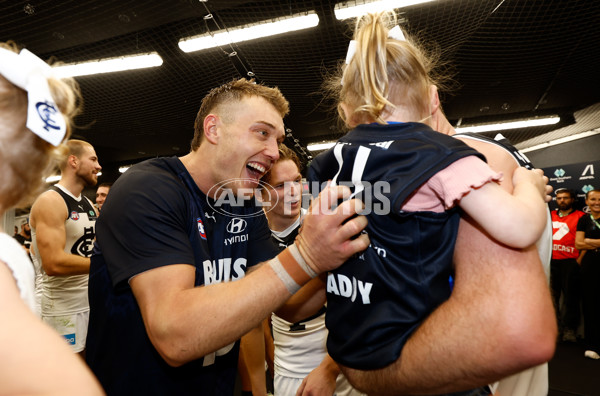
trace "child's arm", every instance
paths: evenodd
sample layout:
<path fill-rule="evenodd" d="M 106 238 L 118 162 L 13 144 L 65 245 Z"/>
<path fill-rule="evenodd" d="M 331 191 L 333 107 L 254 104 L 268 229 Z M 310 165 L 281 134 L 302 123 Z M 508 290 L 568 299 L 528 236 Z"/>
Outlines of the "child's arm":
<path fill-rule="evenodd" d="M 524 248 L 532 245 L 539 239 L 545 227 L 548 215 L 545 200 L 546 183 L 542 171 L 538 170 L 531 171 L 524 168 L 517 168 L 513 174 L 514 189 L 512 195 L 504 190 L 497 183 L 488 183 L 477 189 L 472 190 L 462 198 L 459 204 L 462 209 L 470 216 L 487 232 L 496 240 L 511 247 L 518 248 Z"/>

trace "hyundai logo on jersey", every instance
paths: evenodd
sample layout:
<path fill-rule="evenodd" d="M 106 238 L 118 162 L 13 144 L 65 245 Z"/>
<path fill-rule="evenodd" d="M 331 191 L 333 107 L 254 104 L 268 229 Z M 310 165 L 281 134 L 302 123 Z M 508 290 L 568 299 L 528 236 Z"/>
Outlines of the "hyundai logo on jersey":
<path fill-rule="evenodd" d="M 238 234 L 242 232 L 246 229 L 247 225 L 247 223 L 244 219 L 238 218 L 234 218 L 228 223 L 227 227 L 227 231 L 232 234 Z"/>

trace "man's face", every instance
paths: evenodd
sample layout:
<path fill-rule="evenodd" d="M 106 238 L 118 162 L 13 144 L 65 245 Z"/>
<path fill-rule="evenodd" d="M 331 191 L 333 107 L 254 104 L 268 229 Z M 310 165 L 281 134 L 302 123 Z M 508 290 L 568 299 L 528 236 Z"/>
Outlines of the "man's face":
<path fill-rule="evenodd" d="M 97 174 L 102 168 L 98 162 L 98 158 L 93 147 L 91 146 L 85 146 L 85 147 L 80 157 L 78 163 L 78 168 L 75 174 L 85 182 L 86 186 L 95 186 L 97 183 Z"/>
<path fill-rule="evenodd" d="M 572 208 L 572 207 L 574 200 L 569 193 L 564 192 L 560 192 L 556 194 L 556 203 L 558 208 L 562 211 L 566 211 Z"/>
<path fill-rule="evenodd" d="M 228 112 L 223 116 L 217 115 L 215 119 L 217 155 L 214 169 L 212 169 L 214 182 L 219 183 L 234 179 L 240 179 L 233 183 L 226 184 L 235 194 L 240 187 L 253 189 L 257 187 L 262 177 L 279 157 L 278 143 L 282 141 L 284 136 L 284 127 L 282 118 L 273 106 L 261 97 L 252 96 L 244 98 L 240 101 L 223 107 L 220 112 Z"/>
<path fill-rule="evenodd" d="M 594 215 L 596 215 L 600 213 L 600 192 L 590 192 L 586 200 L 586 204 L 590 210 Z"/>
<path fill-rule="evenodd" d="M 263 191 L 262 196 L 264 200 L 275 206 L 267 206 L 268 213 L 269 217 L 274 216 L 294 220 L 299 216 L 301 207 L 302 193 L 301 175 L 297 166 L 292 160 L 283 160 L 275 164 L 271 170 L 268 183 L 271 187 L 267 191 Z"/>
<path fill-rule="evenodd" d="M 100 188 L 99 186 L 96 192 L 96 203 L 100 211 L 109 191 L 109 187 L 105 186 L 101 186 Z"/>
<path fill-rule="evenodd" d="M 24 223 L 22 226 L 22 230 L 26 235 L 30 235 L 31 231 L 29 223 Z"/>

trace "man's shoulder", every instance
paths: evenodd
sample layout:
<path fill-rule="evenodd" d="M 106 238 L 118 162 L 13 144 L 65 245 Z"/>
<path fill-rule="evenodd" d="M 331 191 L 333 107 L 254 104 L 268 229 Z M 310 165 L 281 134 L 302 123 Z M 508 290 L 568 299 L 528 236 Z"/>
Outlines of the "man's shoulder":
<path fill-rule="evenodd" d="M 177 165 L 172 161 L 176 158 L 157 158 L 155 159 L 147 160 L 135 165 L 126 171 L 113 185 L 110 192 L 112 196 L 119 196 L 124 191 L 145 191 L 152 188 L 152 195 L 156 195 L 158 190 L 165 190 L 165 193 L 177 188 L 181 184 L 177 174 Z"/>
<path fill-rule="evenodd" d="M 63 208 L 67 210 L 66 202 L 59 192 L 53 189 L 49 189 L 40 194 L 35 200 L 32 206 L 31 211 L 31 216 L 34 217 L 41 211 L 56 210 Z"/>

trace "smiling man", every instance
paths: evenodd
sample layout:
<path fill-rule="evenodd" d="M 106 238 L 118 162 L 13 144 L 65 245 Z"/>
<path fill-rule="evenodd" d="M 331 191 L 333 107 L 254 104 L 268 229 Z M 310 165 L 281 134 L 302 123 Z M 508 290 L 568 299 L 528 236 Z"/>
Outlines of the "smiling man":
<path fill-rule="evenodd" d="M 98 186 L 95 196 L 96 205 L 99 211 L 100 211 L 105 201 L 110 189 L 112 185 L 112 183 L 103 183 Z"/>
<path fill-rule="evenodd" d="M 288 104 L 279 90 L 241 79 L 214 89 L 203 99 L 197 118 L 190 153 L 182 157 L 152 159 L 130 168 L 113 186 L 98 222 L 97 238 L 98 252 L 93 256 L 90 274 L 90 322 L 87 346 L 87 361 L 108 394 L 233 395 L 240 337 L 257 326 L 303 285 L 318 274 L 338 266 L 351 255 L 366 248 L 368 237 L 350 238 L 365 227 L 367 221 L 361 215 L 345 222 L 354 212 L 355 202 L 349 201 L 332 212 L 321 213 L 319 208 L 329 206 L 349 190 L 331 188 L 318 198 L 317 206 L 305 216 L 304 230 L 293 244 L 277 256 L 264 215 L 254 199 L 237 200 L 216 209 L 216 186 L 227 186 L 233 194 L 245 196 L 248 190 L 257 188 L 261 178 L 279 157 L 278 144 L 284 137 L 283 117 L 288 111 Z"/>
<path fill-rule="evenodd" d="M 32 232 L 32 257 L 37 274 L 36 278 L 41 280 L 41 284 L 36 280 L 36 289 L 41 288 L 41 311 L 42 319 L 64 336 L 74 351 L 83 354 L 89 316 L 88 291 L 88 276 L 95 231 L 97 213 L 91 201 L 81 194 L 84 188 L 96 185 L 98 172 L 102 169 L 94 149 L 89 143 L 80 140 L 72 139 L 67 142 L 68 152 L 60 164 L 61 178 L 59 182 L 37 198 L 31 209 L 30 224 Z"/>

